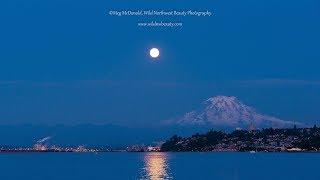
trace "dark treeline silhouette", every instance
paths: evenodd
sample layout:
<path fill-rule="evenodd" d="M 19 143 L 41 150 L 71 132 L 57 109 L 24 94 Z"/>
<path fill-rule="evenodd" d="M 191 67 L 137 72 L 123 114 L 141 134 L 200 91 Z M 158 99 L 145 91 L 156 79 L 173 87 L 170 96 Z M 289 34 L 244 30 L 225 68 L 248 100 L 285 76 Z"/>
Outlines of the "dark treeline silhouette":
<path fill-rule="evenodd" d="M 165 142 L 161 147 L 161 151 L 172 151 L 176 152 L 185 151 L 320 151 L 320 128 L 315 126 L 311 128 L 296 128 L 296 127 L 289 129 L 276 129 L 270 128 L 259 130 L 236 130 L 230 133 L 219 131 L 210 130 L 210 131 L 204 134 L 195 134 L 190 137 L 185 137 L 185 138 L 175 135 Z"/>

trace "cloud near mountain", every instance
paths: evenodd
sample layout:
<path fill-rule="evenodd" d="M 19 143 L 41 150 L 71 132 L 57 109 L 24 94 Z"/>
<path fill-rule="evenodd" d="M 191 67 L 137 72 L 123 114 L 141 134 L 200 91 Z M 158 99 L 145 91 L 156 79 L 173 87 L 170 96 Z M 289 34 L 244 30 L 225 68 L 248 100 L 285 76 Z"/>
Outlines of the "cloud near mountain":
<path fill-rule="evenodd" d="M 258 113 L 255 109 L 242 103 L 242 102 L 235 97 L 231 96 L 216 96 L 210 98 L 203 102 L 201 106 L 197 109 L 187 113 L 181 117 L 177 118 L 172 121 L 174 124 L 183 125 L 195 125 L 204 126 L 223 127 L 238 128 L 236 127 L 244 128 L 248 128 L 249 126 L 258 128 L 275 127 L 273 128 L 293 127 L 294 122 L 282 120 L 268 115 Z"/>

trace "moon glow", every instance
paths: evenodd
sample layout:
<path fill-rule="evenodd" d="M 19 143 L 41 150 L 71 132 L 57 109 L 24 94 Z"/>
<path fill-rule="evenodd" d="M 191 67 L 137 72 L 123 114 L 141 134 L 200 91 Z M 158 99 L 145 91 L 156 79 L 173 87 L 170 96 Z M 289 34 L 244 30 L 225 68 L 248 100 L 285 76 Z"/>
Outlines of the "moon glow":
<path fill-rule="evenodd" d="M 159 49 L 155 48 L 151 48 L 153 49 L 150 49 L 150 55 L 152 58 L 156 58 L 159 57 L 160 53 Z"/>

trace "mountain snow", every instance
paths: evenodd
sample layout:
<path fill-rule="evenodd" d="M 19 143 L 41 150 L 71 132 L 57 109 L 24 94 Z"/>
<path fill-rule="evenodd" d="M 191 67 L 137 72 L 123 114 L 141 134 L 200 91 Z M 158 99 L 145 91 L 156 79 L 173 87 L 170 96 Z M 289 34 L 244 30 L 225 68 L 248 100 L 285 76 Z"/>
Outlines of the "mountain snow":
<path fill-rule="evenodd" d="M 259 128 L 272 127 L 276 128 L 289 127 L 293 127 L 293 122 L 287 121 L 282 120 L 271 116 L 258 113 L 255 109 L 251 107 L 244 104 L 235 97 L 233 96 L 217 96 L 210 98 L 203 102 L 200 108 L 187 113 L 183 117 L 176 119 L 176 123 L 180 125 L 211 125 L 216 126 L 248 128 L 250 127 Z"/>

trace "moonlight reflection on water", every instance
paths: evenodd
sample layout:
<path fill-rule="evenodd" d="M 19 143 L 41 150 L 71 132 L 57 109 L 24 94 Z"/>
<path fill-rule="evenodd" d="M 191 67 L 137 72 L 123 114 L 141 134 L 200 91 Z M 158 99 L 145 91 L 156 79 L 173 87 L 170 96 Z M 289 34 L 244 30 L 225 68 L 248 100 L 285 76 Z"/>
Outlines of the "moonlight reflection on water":
<path fill-rule="evenodd" d="M 168 162 L 168 154 L 164 153 L 158 153 L 154 152 L 156 153 L 146 153 L 144 157 L 144 166 L 142 170 L 142 175 L 141 180 L 147 179 L 154 180 L 163 180 L 172 179 Z"/>

